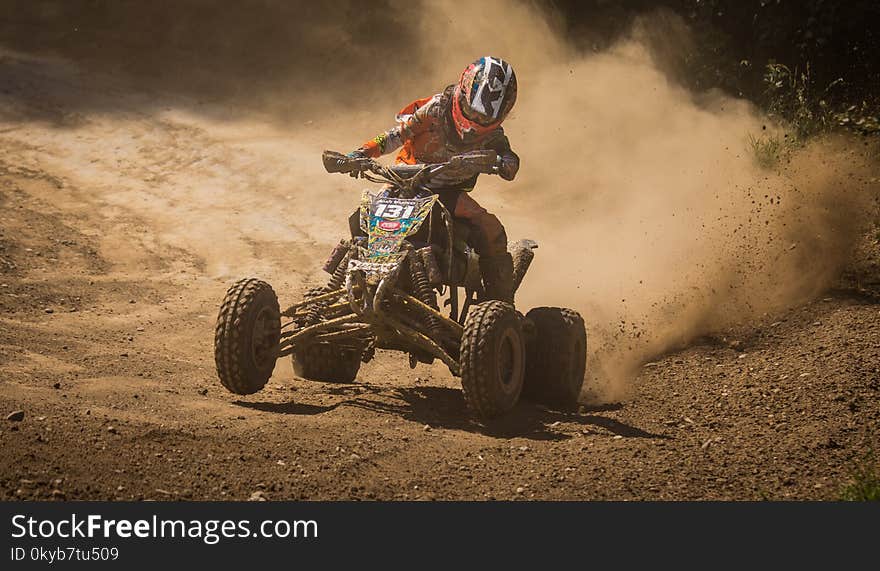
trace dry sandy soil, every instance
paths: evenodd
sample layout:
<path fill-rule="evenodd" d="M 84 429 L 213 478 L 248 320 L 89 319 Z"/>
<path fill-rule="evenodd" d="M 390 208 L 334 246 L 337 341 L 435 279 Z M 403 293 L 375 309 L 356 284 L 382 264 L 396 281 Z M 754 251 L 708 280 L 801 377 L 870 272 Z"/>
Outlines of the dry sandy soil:
<path fill-rule="evenodd" d="M 315 195 L 291 194 L 291 188 L 318 175 L 321 141 L 291 140 L 238 126 L 234 134 L 173 102 L 130 93 L 109 83 L 98 90 L 62 64 L 7 57 L 0 61 L 5 78 L 0 105 L 0 499 L 200 500 L 291 499 L 661 499 L 836 499 L 853 466 L 880 445 L 880 305 L 869 290 L 834 289 L 802 307 L 703 339 L 679 352 L 659 356 L 642 367 L 627 400 L 609 404 L 584 403 L 577 412 L 560 413 L 523 402 L 509 417 L 487 427 L 470 421 L 457 381 L 440 367 L 407 368 L 405 356 L 383 353 L 363 368 L 357 384 L 329 385 L 295 378 L 289 362 L 280 362 L 265 391 L 244 399 L 226 392 L 215 378 L 212 349 L 214 319 L 227 285 L 242 275 L 257 274 L 274 284 L 284 304 L 315 283 L 331 235 L 345 230 L 344 213 L 357 199 L 330 185 L 325 190 L 334 207 L 332 218 L 302 215 Z M 23 421 L 5 420 L 12 411 L 24 411 Z"/>

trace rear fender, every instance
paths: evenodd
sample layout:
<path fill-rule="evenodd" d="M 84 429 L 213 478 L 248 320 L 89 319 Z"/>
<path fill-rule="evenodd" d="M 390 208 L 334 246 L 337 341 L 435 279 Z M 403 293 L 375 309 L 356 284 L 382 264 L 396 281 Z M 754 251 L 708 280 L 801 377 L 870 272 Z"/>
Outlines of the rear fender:
<path fill-rule="evenodd" d="M 519 288 L 534 258 L 534 250 L 538 248 L 538 243 L 530 239 L 521 239 L 508 244 L 508 251 L 511 255 L 513 259 L 514 271 L 514 292 Z"/>

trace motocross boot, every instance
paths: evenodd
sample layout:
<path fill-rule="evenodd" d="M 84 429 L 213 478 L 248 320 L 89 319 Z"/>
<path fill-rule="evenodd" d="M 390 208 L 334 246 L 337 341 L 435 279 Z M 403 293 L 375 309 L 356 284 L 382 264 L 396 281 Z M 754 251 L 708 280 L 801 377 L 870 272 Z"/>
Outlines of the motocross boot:
<path fill-rule="evenodd" d="M 514 304 L 514 290 L 513 261 L 510 253 L 493 256 L 480 256 L 479 261 L 480 270 L 483 280 L 485 293 L 484 300 L 497 300 Z"/>

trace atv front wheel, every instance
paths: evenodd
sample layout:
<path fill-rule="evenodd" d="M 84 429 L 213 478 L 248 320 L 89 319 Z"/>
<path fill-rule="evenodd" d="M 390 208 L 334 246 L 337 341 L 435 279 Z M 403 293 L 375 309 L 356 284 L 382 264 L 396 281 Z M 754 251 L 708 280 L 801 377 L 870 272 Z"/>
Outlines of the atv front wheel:
<path fill-rule="evenodd" d="M 494 300 L 475 305 L 469 310 L 464 326 L 460 356 L 461 380 L 465 399 L 469 407 L 481 418 L 488 419 L 510 411 L 516 405 L 522 390 L 526 360 L 520 318 L 512 304 Z"/>
<path fill-rule="evenodd" d="M 243 395 L 255 393 L 263 388 L 274 370 L 280 336 L 280 310 L 276 294 L 268 283 L 254 278 L 246 278 L 237 282 L 230 287 L 222 304 L 217 320 L 214 343 L 216 368 L 221 384 L 231 392 Z"/>
<path fill-rule="evenodd" d="M 296 348 L 292 357 L 293 368 L 296 375 L 309 380 L 337 383 L 350 383 L 354 381 L 359 370 L 362 353 L 355 349 L 334 345 L 330 343 L 313 343 Z"/>
<path fill-rule="evenodd" d="M 525 398 L 544 404 L 569 409 L 576 406 L 584 379 L 586 364 L 586 332 L 583 319 L 576 311 L 564 308 L 548 307 L 539 307 L 529 311 L 525 318 L 534 322 L 535 331 L 526 344 L 527 363 L 523 394 Z"/>

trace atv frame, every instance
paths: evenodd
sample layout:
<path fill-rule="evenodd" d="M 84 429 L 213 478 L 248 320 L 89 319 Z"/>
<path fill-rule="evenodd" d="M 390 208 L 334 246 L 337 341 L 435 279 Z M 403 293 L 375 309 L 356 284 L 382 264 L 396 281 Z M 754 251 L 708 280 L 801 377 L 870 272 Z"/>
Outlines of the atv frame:
<path fill-rule="evenodd" d="M 271 375 L 277 358 L 291 356 L 297 376 L 327 382 L 353 382 L 361 363 L 373 359 L 377 348 L 408 353 L 411 367 L 439 359 L 461 380 L 468 406 L 482 418 L 490 418 L 511 410 L 523 392 L 550 403 L 570 406 L 576 403 L 585 372 L 586 336 L 583 320 L 575 311 L 559 308 L 536 308 L 524 317 L 509 303 L 485 299 L 476 254 L 466 246 L 456 248 L 460 226 L 439 199 L 431 183 L 440 180 L 464 180 L 477 174 L 498 172 L 495 152 L 480 151 L 457 156 L 444 164 L 383 166 L 368 158 L 353 158 L 326 150 L 323 158 L 326 171 L 351 174 L 388 185 L 378 196 L 365 191 L 360 206 L 360 226 L 364 235 L 341 241 L 323 267 L 331 276 L 326 285 L 309 291 L 303 300 L 281 311 L 270 284 L 251 277 L 232 285 L 222 306 L 215 335 L 215 359 L 221 384 L 236 394 L 248 394 L 261 390 Z M 522 239 L 508 247 L 514 259 L 514 289 L 518 288 L 533 258 L 536 242 Z M 439 302 L 444 295 L 448 312 L 440 311 Z M 562 350 L 561 361 L 548 359 Z M 465 291 L 460 308 L 459 288 Z"/>

